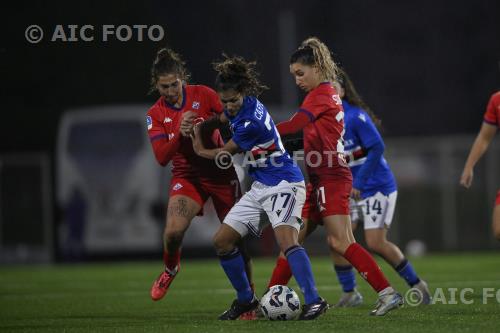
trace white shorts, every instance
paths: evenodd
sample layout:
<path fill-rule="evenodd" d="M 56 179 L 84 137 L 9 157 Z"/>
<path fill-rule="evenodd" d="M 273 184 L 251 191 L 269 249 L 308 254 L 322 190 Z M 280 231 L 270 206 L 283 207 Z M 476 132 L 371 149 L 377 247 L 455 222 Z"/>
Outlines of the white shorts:
<path fill-rule="evenodd" d="M 252 185 L 250 190 L 246 193 L 242 197 L 229 212 L 223 222 L 231 227 L 239 233 L 242 237 L 246 236 L 249 232 L 259 237 L 264 227 L 270 222 L 273 229 L 282 225 L 289 225 L 300 231 L 302 223 L 300 218 L 306 194 L 304 181 L 300 182 L 290 183 L 284 180 L 275 186 L 268 186 L 256 181 Z M 260 218 L 263 213 L 269 218 Z"/>
<path fill-rule="evenodd" d="M 365 230 L 372 229 L 388 228 L 391 225 L 395 209 L 397 196 L 397 190 L 387 195 L 385 195 L 378 191 L 375 195 L 366 198 L 357 202 L 351 199 L 350 206 L 350 211 L 351 221 L 354 223 L 363 222 Z"/>

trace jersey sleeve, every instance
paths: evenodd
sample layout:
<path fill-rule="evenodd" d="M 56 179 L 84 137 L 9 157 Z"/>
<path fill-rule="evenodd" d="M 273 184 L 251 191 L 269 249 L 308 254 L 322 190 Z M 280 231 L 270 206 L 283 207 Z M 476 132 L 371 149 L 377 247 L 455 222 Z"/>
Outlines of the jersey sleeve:
<path fill-rule="evenodd" d="M 359 112 L 357 116 L 352 119 L 351 126 L 354 126 L 353 130 L 359 138 L 361 142 L 361 146 L 364 148 L 369 148 L 374 145 L 379 143 L 383 144 L 383 140 L 380 134 L 375 125 L 371 119 L 367 114 L 363 112 Z"/>
<path fill-rule="evenodd" d="M 316 120 L 323 113 L 332 108 L 332 103 L 328 95 L 311 93 L 306 97 L 299 110 L 299 112 L 305 113 L 309 117 L 312 122 Z"/>
<path fill-rule="evenodd" d="M 235 128 L 234 133 L 232 139 L 242 150 L 247 151 L 251 151 L 256 144 L 259 138 L 259 133 L 260 131 L 259 124 L 254 121 L 250 120 L 245 120 L 242 124 Z"/>
<path fill-rule="evenodd" d="M 500 126 L 500 92 L 496 92 L 498 93 L 493 94 L 490 99 L 484 117 L 484 121 L 492 125 L 499 126 Z"/>
<path fill-rule="evenodd" d="M 177 132 L 171 140 L 165 132 L 165 131 L 161 121 L 158 118 L 156 114 L 153 109 L 150 109 L 147 114 L 146 119 L 147 124 L 148 134 L 152 147 L 155 157 L 159 164 L 163 166 L 167 165 L 178 150 L 180 143 L 180 137 Z"/>
<path fill-rule="evenodd" d="M 215 91 L 209 87 L 203 86 L 204 88 L 207 103 L 210 107 L 211 111 L 218 114 L 222 113 L 223 109 L 222 103 L 221 103 L 220 99 Z"/>

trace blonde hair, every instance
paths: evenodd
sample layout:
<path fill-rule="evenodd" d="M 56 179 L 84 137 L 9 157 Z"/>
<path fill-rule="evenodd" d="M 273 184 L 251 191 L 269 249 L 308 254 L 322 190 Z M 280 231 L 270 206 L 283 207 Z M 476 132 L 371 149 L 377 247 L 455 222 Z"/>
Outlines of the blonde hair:
<path fill-rule="evenodd" d="M 290 60 L 290 64 L 299 63 L 312 66 L 316 66 L 319 70 L 323 79 L 332 82 L 336 81 L 337 73 L 338 68 L 332 57 L 331 53 L 327 46 L 316 37 L 309 37 L 302 42 L 300 47 L 293 53 Z"/>

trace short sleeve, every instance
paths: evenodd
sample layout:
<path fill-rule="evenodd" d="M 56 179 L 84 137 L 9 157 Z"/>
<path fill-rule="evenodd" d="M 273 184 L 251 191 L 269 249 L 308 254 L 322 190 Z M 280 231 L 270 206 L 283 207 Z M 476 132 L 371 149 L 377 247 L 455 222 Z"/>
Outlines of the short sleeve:
<path fill-rule="evenodd" d="M 242 150 L 247 151 L 251 151 L 258 141 L 260 131 L 259 124 L 254 121 L 250 120 L 244 120 L 238 124 L 237 128 L 234 129 L 234 134 L 232 139 Z"/>
<path fill-rule="evenodd" d="M 498 93 L 493 94 L 490 99 L 484 117 L 484 121 L 492 125 L 499 126 L 500 126 L 500 92 L 496 92 Z"/>

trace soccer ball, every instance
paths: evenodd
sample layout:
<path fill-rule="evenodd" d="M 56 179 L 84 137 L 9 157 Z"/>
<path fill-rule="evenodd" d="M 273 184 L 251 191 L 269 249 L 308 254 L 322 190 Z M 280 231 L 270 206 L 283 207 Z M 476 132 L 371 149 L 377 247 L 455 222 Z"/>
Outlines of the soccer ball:
<path fill-rule="evenodd" d="M 261 299 L 261 308 L 264 316 L 270 320 L 293 320 L 300 314 L 300 300 L 295 291 L 287 286 L 280 285 L 276 285 L 271 287 L 265 295 Z"/>

